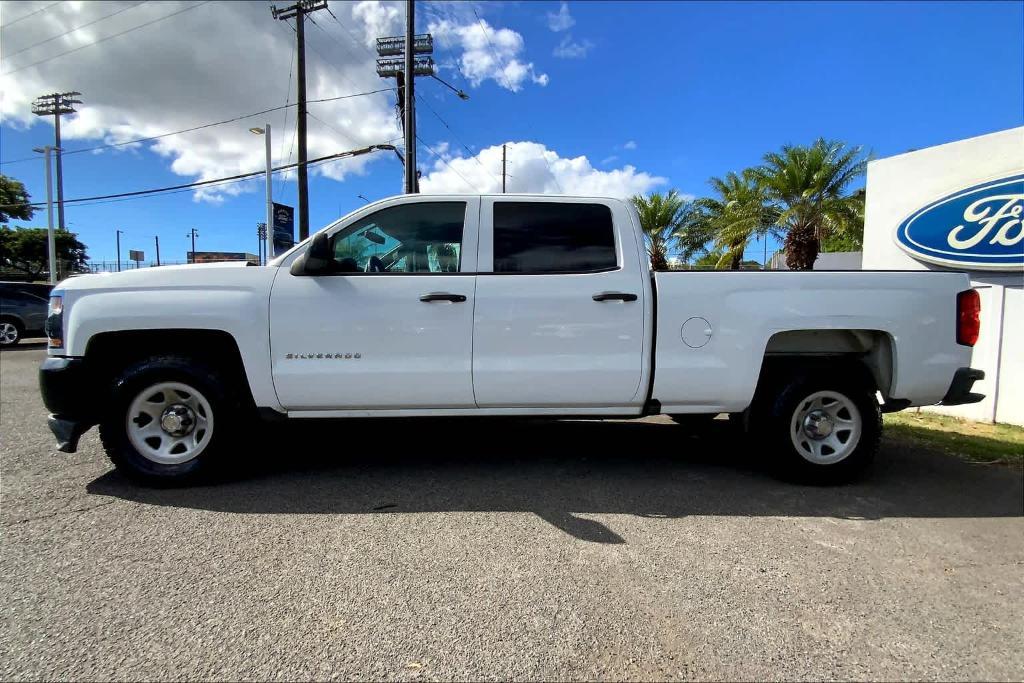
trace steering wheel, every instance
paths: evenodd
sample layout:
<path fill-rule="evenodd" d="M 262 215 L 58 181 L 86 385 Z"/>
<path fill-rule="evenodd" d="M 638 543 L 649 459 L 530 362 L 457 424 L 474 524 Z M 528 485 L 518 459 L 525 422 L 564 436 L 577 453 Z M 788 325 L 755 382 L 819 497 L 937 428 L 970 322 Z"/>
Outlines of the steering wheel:
<path fill-rule="evenodd" d="M 368 260 L 363 272 L 385 272 L 384 262 L 378 256 L 371 256 Z"/>

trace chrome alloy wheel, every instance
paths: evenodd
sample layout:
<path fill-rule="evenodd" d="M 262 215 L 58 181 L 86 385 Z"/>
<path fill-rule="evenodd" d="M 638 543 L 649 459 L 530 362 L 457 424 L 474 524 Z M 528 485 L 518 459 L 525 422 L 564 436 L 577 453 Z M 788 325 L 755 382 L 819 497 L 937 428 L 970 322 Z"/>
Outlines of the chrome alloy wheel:
<path fill-rule="evenodd" d="M 856 448 L 862 434 L 862 416 L 852 400 L 840 393 L 832 391 L 819 391 L 808 396 L 797 405 L 791 419 L 790 434 L 793 445 L 804 459 L 814 464 L 825 465 L 835 464 L 849 456 Z"/>
<path fill-rule="evenodd" d="M 5 322 L 0 322 L 0 345 L 11 345 L 17 342 L 19 336 L 17 327 L 11 322 L 3 321 Z"/>
<path fill-rule="evenodd" d="M 127 434 L 132 445 L 140 455 L 154 462 L 167 465 L 184 463 L 198 456 L 210 441 L 214 426 L 213 412 L 208 401 L 199 391 L 185 384 L 176 382 L 162 382 L 150 386 L 137 394 L 129 408 L 126 420 Z"/>

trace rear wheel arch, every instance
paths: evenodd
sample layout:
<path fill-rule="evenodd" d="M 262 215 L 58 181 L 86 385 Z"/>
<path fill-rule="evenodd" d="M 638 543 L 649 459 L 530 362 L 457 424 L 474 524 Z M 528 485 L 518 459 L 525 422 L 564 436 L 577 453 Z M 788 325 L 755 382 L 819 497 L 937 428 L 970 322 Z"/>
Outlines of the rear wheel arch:
<path fill-rule="evenodd" d="M 895 384 L 896 362 L 896 343 L 887 331 L 872 329 L 852 329 L 795 329 L 776 332 L 767 340 L 757 384 L 761 386 L 764 379 L 769 378 L 781 371 L 794 371 L 803 368 L 812 368 L 827 372 L 839 369 L 863 380 L 888 399 Z"/>

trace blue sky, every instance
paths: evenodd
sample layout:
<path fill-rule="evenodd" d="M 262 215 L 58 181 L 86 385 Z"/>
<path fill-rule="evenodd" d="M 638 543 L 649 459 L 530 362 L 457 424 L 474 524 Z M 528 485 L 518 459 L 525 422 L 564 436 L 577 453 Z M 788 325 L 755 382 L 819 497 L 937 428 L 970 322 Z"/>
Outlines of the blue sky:
<path fill-rule="evenodd" d="M 471 94 L 465 103 L 435 81 L 418 80 L 420 94 L 448 125 L 420 106 L 419 137 L 447 159 L 447 166 L 421 147 L 419 162 L 437 190 L 487 190 L 500 169 L 482 150 L 510 142 L 518 155 L 514 189 L 552 189 L 542 174 L 578 188 L 669 189 L 701 196 L 709 177 L 757 163 L 764 152 L 825 136 L 864 146 L 880 157 L 1024 124 L 1024 3 L 770 3 L 574 2 L 525 2 L 423 6 L 419 30 L 434 21 L 441 76 Z M 120 30 L 169 13 L 172 6 L 135 8 L 97 24 L 86 38 L 81 31 L 4 60 L 0 162 L 32 155 L 31 148 L 51 142 L 53 127 L 26 114 L 26 99 L 56 89 L 84 92 L 83 120 L 64 147 L 74 149 L 202 124 L 284 104 L 289 79 L 290 31 L 271 19 L 266 3 L 227 7 L 213 3 L 13 74 L 7 72 Z M 122 249 L 144 249 L 151 258 L 154 235 L 159 235 L 164 260 L 184 260 L 189 228 L 199 228 L 199 249 L 255 252 L 255 223 L 263 218 L 262 178 L 237 188 L 241 192 L 197 199 L 192 193 L 67 208 L 67 219 L 95 260 L 114 259 L 114 229 L 123 229 Z M 244 130 L 263 121 L 258 118 L 175 137 L 175 146 L 77 154 L 64 158 L 66 199 L 170 185 L 261 167 L 262 141 Z M 387 85 L 373 74 L 365 39 L 374 30 L 396 27 L 395 8 L 370 2 L 361 8 L 332 1 L 337 23 L 326 17 L 307 29 L 311 63 L 310 98 Z M 392 155 L 337 168 L 342 180 L 315 174 L 311 182 L 311 224 L 315 228 L 370 200 L 398 192 L 402 169 Z M 319 150 L 339 151 L 395 134 L 386 93 L 351 110 L 310 108 L 332 127 L 311 119 Z M 6 55 L 91 20 L 94 16 L 50 9 L 19 22 L 3 35 Z M 4 164 L 0 170 L 25 182 L 34 199 L 45 199 L 41 161 Z M 242 12 L 261 35 L 225 20 L 223 44 L 189 32 L 228 12 Z M 0 27 L 49 3 L 3 3 Z M 295 183 L 278 179 L 274 199 L 294 205 Z M 515 83 L 478 59 L 493 48 L 498 69 L 514 64 Z M 79 11 L 103 16 L 128 5 L 96 2 Z M 294 118 L 275 123 L 277 142 L 291 139 Z M 482 21 L 493 44 L 482 48 L 473 41 Z M 751 256 L 761 259 L 761 246 L 751 246 Z M 44 210 L 31 223 L 45 226 Z M 125 64 L 135 54 L 137 70 Z M 202 67 L 202 84 L 192 72 Z"/>

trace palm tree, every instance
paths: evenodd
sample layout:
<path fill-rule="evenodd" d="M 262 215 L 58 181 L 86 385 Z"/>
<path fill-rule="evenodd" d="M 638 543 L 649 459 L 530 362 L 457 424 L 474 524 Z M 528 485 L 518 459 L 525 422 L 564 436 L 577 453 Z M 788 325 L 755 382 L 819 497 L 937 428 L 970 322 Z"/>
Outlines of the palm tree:
<path fill-rule="evenodd" d="M 721 254 L 718 267 L 729 264 L 730 269 L 738 270 L 743 260 L 743 255 L 750 240 L 754 238 L 766 239 L 768 235 L 780 236 L 781 232 L 776 225 L 780 211 L 771 204 L 752 170 L 747 168 L 740 174 L 731 171 L 723 178 L 713 177 L 708 181 L 719 197 L 696 200 L 703 209 L 712 228 L 715 242 L 715 251 Z"/>
<path fill-rule="evenodd" d="M 668 270 L 667 256 L 670 246 L 679 240 L 676 234 L 688 210 L 688 204 L 674 188 L 666 194 L 652 193 L 647 197 L 636 195 L 631 199 L 639 214 L 642 229 L 650 258 L 652 269 L 658 271 Z"/>
<path fill-rule="evenodd" d="M 863 233 L 864 198 L 862 193 L 847 194 L 848 186 L 865 171 L 866 163 L 861 147 L 847 148 L 844 143 L 820 138 L 809 147 L 785 146 L 780 152 L 766 154 L 763 166 L 753 169 L 753 176 L 762 187 L 768 198 L 780 208 L 778 225 L 786 230 L 785 247 L 787 265 L 793 270 L 811 270 L 820 250 L 820 241 L 824 236 Z"/>

